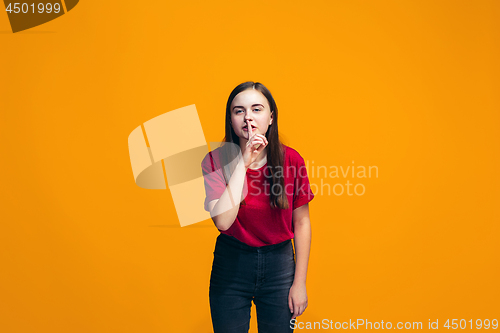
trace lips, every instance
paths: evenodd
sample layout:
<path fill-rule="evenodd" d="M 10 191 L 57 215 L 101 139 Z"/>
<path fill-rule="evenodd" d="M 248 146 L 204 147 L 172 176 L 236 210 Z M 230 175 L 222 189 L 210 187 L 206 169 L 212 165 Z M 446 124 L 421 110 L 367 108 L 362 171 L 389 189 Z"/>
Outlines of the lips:
<path fill-rule="evenodd" d="M 244 126 L 243 129 L 245 131 L 249 130 L 248 129 L 247 127 L 249 126 Z M 255 129 L 256 129 L 256 127 L 252 125 L 251 127 L 252 131 Z"/>

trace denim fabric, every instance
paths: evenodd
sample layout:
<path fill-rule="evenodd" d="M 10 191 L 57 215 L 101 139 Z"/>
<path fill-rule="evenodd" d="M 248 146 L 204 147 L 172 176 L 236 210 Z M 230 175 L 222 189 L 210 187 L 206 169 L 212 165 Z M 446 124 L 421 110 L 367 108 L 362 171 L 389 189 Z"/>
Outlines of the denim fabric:
<path fill-rule="evenodd" d="M 210 280 L 209 296 L 213 328 L 215 333 L 233 333 L 248 332 L 249 328 L 252 300 L 256 306 L 258 333 L 285 333 L 293 332 L 290 322 L 292 316 L 288 304 L 289 290 L 293 283 L 295 270 L 295 259 L 291 239 L 277 244 L 259 247 L 252 247 L 231 236 L 221 234 L 217 237 L 214 253 L 214 258 Z"/>

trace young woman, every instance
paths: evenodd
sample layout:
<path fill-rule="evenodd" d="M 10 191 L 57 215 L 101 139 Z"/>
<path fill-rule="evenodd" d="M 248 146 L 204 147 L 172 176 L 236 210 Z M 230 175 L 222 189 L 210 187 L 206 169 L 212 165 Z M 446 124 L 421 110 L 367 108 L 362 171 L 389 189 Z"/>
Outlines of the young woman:
<path fill-rule="evenodd" d="M 311 239 L 311 229 L 308 204 L 314 196 L 310 188 L 304 161 L 298 152 L 280 142 L 278 132 L 278 110 L 272 95 L 265 86 L 257 82 L 246 82 L 237 86 L 230 94 L 226 107 L 225 139 L 222 146 L 205 155 L 202 164 L 206 193 L 205 210 L 209 211 L 220 234 L 217 238 L 214 253 L 214 258 L 210 280 L 209 297 L 214 333 L 230 333 L 248 332 L 252 300 L 256 306 L 258 329 L 259 333 L 270 333 L 293 332 L 292 320 L 303 313 L 307 305 L 306 281 Z M 291 240 L 294 238 L 295 254 Z"/>

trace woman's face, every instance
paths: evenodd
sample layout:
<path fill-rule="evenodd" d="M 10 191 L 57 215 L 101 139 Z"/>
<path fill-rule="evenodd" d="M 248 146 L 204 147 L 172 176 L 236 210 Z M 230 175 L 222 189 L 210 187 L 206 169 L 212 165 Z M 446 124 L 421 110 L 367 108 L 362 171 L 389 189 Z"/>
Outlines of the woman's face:
<path fill-rule="evenodd" d="M 240 141 L 244 142 L 251 136 L 257 133 L 260 134 L 265 135 L 269 127 L 273 120 L 272 114 L 266 97 L 259 91 L 255 89 L 247 89 L 236 95 L 231 104 L 231 123 L 234 131 L 240 139 Z M 251 132 L 248 131 L 246 121 L 248 120 L 252 127 Z"/>

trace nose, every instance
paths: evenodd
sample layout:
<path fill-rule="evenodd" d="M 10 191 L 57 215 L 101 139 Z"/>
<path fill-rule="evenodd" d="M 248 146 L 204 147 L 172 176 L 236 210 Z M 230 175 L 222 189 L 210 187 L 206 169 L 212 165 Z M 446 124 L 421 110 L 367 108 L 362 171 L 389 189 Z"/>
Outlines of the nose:
<path fill-rule="evenodd" d="M 248 120 L 252 120 L 251 112 L 246 112 L 245 115 L 244 119 L 246 120 L 244 121 Z"/>

